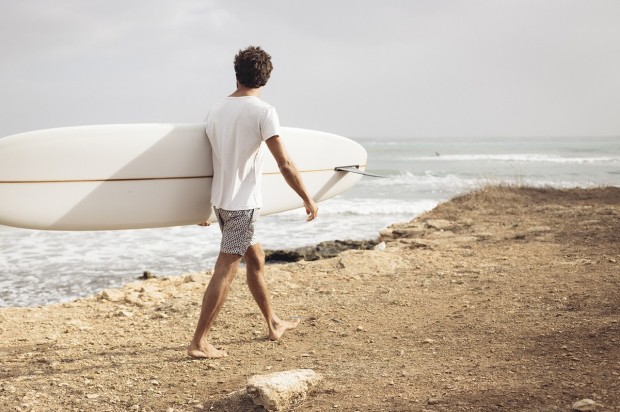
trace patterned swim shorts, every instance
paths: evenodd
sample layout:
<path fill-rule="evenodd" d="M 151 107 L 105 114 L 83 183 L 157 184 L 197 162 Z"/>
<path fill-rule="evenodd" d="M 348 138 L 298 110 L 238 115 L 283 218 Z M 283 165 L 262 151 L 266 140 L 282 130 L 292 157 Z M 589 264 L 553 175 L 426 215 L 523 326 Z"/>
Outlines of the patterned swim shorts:
<path fill-rule="evenodd" d="M 234 254 L 243 256 L 246 252 L 249 246 L 258 243 L 254 236 L 255 230 L 255 225 L 258 220 L 260 214 L 258 209 L 243 210 L 231 211 L 223 209 L 214 208 L 215 213 L 218 220 L 222 236 L 220 251 L 224 253 Z"/>

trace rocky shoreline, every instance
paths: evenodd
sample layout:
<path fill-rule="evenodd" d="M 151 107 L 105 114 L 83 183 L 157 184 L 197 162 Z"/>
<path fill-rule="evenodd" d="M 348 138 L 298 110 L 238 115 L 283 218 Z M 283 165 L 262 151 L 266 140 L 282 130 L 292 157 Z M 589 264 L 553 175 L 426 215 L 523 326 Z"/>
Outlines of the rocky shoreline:
<path fill-rule="evenodd" d="M 385 247 L 346 250 L 333 257 L 266 266 L 266 277 L 276 310 L 282 317 L 302 317 L 301 325 L 277 342 L 267 340 L 264 322 L 247 288 L 242 267 L 212 333 L 212 343 L 230 354 L 226 359 L 193 361 L 185 354 L 198 314 L 202 295 L 211 273 L 142 280 L 68 303 L 35 308 L 0 308 L 0 410 L 15 411 L 260 411 L 261 407 L 234 401 L 228 395 L 244 387 L 251 376 L 283 371 L 312 369 L 323 377 L 320 386 L 309 394 L 297 410 L 475 411 L 484 410 L 620 410 L 620 188 L 575 189 L 567 190 L 490 187 L 454 199 L 409 222 L 394 224 L 379 235 Z"/>
<path fill-rule="evenodd" d="M 266 262 L 271 263 L 276 263 L 297 262 L 302 260 L 309 261 L 332 258 L 347 250 L 371 250 L 381 243 L 380 239 L 374 240 L 338 240 L 321 242 L 316 245 L 290 249 L 265 250 Z"/>

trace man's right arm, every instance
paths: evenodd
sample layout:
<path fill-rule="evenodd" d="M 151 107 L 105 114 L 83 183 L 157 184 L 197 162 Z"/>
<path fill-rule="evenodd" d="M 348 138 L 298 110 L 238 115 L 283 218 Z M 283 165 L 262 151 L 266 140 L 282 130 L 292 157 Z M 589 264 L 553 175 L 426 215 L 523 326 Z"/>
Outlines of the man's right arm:
<path fill-rule="evenodd" d="M 267 146 L 277 162 L 279 169 L 287 183 L 301 198 L 303 200 L 307 215 L 307 220 L 310 221 L 317 217 L 318 213 L 318 207 L 314 201 L 308 193 L 298 169 L 290 158 L 280 137 L 276 135 L 266 140 Z"/>

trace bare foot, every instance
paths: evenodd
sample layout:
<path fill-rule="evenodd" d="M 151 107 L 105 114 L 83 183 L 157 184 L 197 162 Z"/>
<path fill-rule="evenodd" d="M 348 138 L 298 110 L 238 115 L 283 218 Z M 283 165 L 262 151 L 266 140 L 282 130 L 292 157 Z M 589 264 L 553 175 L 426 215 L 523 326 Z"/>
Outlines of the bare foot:
<path fill-rule="evenodd" d="M 227 353 L 225 351 L 216 349 L 214 346 L 208 343 L 199 346 L 192 343 L 188 348 L 187 352 L 190 357 L 198 359 L 207 358 L 222 358 L 227 356 Z"/>
<path fill-rule="evenodd" d="M 285 331 L 296 328 L 300 324 L 301 319 L 297 319 L 290 321 L 285 321 L 278 319 L 276 320 L 270 329 L 269 334 L 269 339 L 273 341 L 279 340 Z"/>

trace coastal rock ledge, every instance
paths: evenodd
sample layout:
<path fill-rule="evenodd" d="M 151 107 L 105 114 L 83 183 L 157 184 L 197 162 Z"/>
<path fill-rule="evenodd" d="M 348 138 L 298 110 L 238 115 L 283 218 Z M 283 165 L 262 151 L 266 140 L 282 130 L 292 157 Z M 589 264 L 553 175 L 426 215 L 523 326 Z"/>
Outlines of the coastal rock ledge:
<path fill-rule="evenodd" d="M 348 250 L 372 250 L 379 244 L 380 240 L 337 240 L 333 241 L 327 241 L 319 243 L 317 245 L 292 249 L 280 250 L 265 250 L 266 262 L 296 262 L 301 260 L 312 261 L 331 258 L 338 256 L 342 252 Z"/>

